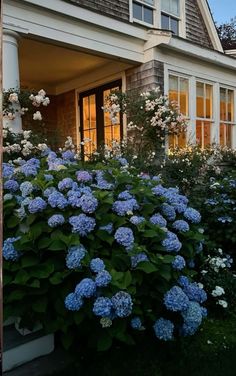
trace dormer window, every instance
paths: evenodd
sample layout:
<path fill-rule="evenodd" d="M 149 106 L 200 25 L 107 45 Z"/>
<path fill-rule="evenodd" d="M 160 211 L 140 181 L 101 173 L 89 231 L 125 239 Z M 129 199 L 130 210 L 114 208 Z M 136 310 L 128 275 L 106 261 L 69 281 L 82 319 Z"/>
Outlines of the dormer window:
<path fill-rule="evenodd" d="M 175 35 L 179 35 L 179 30 L 180 10 L 180 0 L 161 0 L 161 27 L 164 29 L 171 30 Z"/>
<path fill-rule="evenodd" d="M 137 21 L 145 25 L 154 25 L 154 18 L 155 4 L 155 0 L 135 0 L 137 1 L 132 1 L 133 16 L 133 20 Z"/>

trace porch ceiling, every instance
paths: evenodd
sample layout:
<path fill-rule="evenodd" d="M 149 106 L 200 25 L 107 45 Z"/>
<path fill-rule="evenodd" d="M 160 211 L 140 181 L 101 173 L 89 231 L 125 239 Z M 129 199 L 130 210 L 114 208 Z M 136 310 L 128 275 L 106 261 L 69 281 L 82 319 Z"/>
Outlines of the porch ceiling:
<path fill-rule="evenodd" d="M 54 91 L 54 88 L 58 85 L 70 81 L 108 64 L 112 60 L 102 57 L 88 54 L 59 46 L 49 44 L 42 42 L 24 38 L 22 38 L 19 43 L 19 60 L 20 70 L 21 86 L 28 86 L 36 88 L 41 87 L 45 88 L 49 93 Z"/>

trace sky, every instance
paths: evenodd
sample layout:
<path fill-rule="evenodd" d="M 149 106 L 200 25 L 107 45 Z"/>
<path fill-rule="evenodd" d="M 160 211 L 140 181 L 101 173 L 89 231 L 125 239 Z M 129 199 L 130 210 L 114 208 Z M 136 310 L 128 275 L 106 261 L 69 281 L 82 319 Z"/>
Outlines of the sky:
<path fill-rule="evenodd" d="M 214 19 L 217 23 L 219 25 L 226 22 L 229 22 L 231 18 L 235 17 L 236 15 L 236 0 L 208 0 L 209 5 Z"/>

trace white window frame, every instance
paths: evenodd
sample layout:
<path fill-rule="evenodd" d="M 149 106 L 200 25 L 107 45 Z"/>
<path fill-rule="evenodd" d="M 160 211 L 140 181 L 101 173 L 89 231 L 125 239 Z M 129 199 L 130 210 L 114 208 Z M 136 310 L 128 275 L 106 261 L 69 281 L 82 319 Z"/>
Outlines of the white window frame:
<path fill-rule="evenodd" d="M 154 0 L 154 4 L 153 5 L 149 4 L 143 0 L 129 0 L 130 19 L 130 22 L 133 22 L 138 23 L 144 26 L 146 26 L 150 28 L 152 28 L 156 27 L 157 21 L 157 4 L 159 0 Z M 153 23 L 151 24 L 135 18 L 133 16 L 133 4 L 134 2 L 139 3 L 139 4 L 148 8 L 152 9 L 153 13 Z"/>
<path fill-rule="evenodd" d="M 228 91 L 232 91 L 233 93 L 233 117 L 232 121 L 227 121 L 221 120 L 220 115 L 219 113 L 219 145 L 220 143 L 220 125 L 223 124 L 227 124 L 232 125 L 232 131 L 231 138 L 232 136 L 231 145 L 232 147 L 236 147 L 235 143 L 236 131 L 236 112 L 235 114 L 236 106 L 235 102 L 236 98 L 236 91 L 234 88 L 226 86 L 226 85 L 219 84 L 219 107 L 220 105 L 220 89 L 225 89 L 227 98 L 228 98 Z"/>

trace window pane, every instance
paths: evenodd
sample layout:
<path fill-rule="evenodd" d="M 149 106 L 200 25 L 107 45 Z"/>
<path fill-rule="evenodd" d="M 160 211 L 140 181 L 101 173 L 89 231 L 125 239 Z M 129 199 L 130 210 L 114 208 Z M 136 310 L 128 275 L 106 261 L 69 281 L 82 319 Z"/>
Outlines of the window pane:
<path fill-rule="evenodd" d="M 197 109 L 197 117 L 204 117 L 204 84 L 200 82 L 197 82 L 197 99 L 196 103 Z"/>
<path fill-rule="evenodd" d="M 170 28 L 169 24 L 170 18 L 170 17 L 163 14 L 161 16 L 161 27 L 164 29 L 169 30 Z"/>
<path fill-rule="evenodd" d="M 169 14 L 171 7 L 171 1 L 169 0 L 161 0 L 161 8 L 162 10 L 168 12 Z"/>
<path fill-rule="evenodd" d="M 178 16 L 179 14 L 179 0 L 171 0 L 170 8 L 170 12 L 173 14 Z"/>
<path fill-rule="evenodd" d="M 143 0 L 145 3 L 153 6 L 154 4 L 154 0 Z"/>
<path fill-rule="evenodd" d="M 233 90 L 228 90 L 228 107 L 227 105 L 228 119 L 226 120 L 230 121 L 234 121 L 234 94 Z"/>
<path fill-rule="evenodd" d="M 139 20 L 142 20 L 142 5 L 139 4 L 134 2 L 133 5 L 133 17 Z"/>
<path fill-rule="evenodd" d="M 203 148 L 211 144 L 211 122 L 198 120 L 196 122 L 196 142 Z"/>
<path fill-rule="evenodd" d="M 84 97 L 83 100 L 83 125 L 84 129 L 96 128 L 96 110 L 95 95 L 90 95 L 92 96 Z"/>
<path fill-rule="evenodd" d="M 171 101 L 175 101 L 178 102 L 178 77 L 169 75 L 169 98 Z"/>
<path fill-rule="evenodd" d="M 179 104 L 181 113 L 185 115 L 188 115 L 189 110 L 188 109 L 188 101 L 189 103 L 188 94 L 188 80 L 183 78 L 180 78 L 180 102 Z"/>
<path fill-rule="evenodd" d="M 213 89 L 212 85 L 210 85 L 206 84 L 206 112 L 205 117 L 208 118 L 212 118 L 212 91 L 213 93 L 212 89 Z"/>
<path fill-rule="evenodd" d="M 171 18 L 171 31 L 176 35 L 178 35 L 178 20 L 177 20 L 173 18 Z"/>
<path fill-rule="evenodd" d="M 150 24 L 153 24 L 153 10 L 149 8 L 145 7 L 144 8 L 144 22 L 146 22 Z"/>
<path fill-rule="evenodd" d="M 220 90 L 220 120 L 227 120 L 226 115 L 226 89 L 222 88 Z"/>
<path fill-rule="evenodd" d="M 225 146 L 232 147 L 232 126 L 231 124 L 227 124 L 221 123 L 220 126 L 220 145 Z"/>

